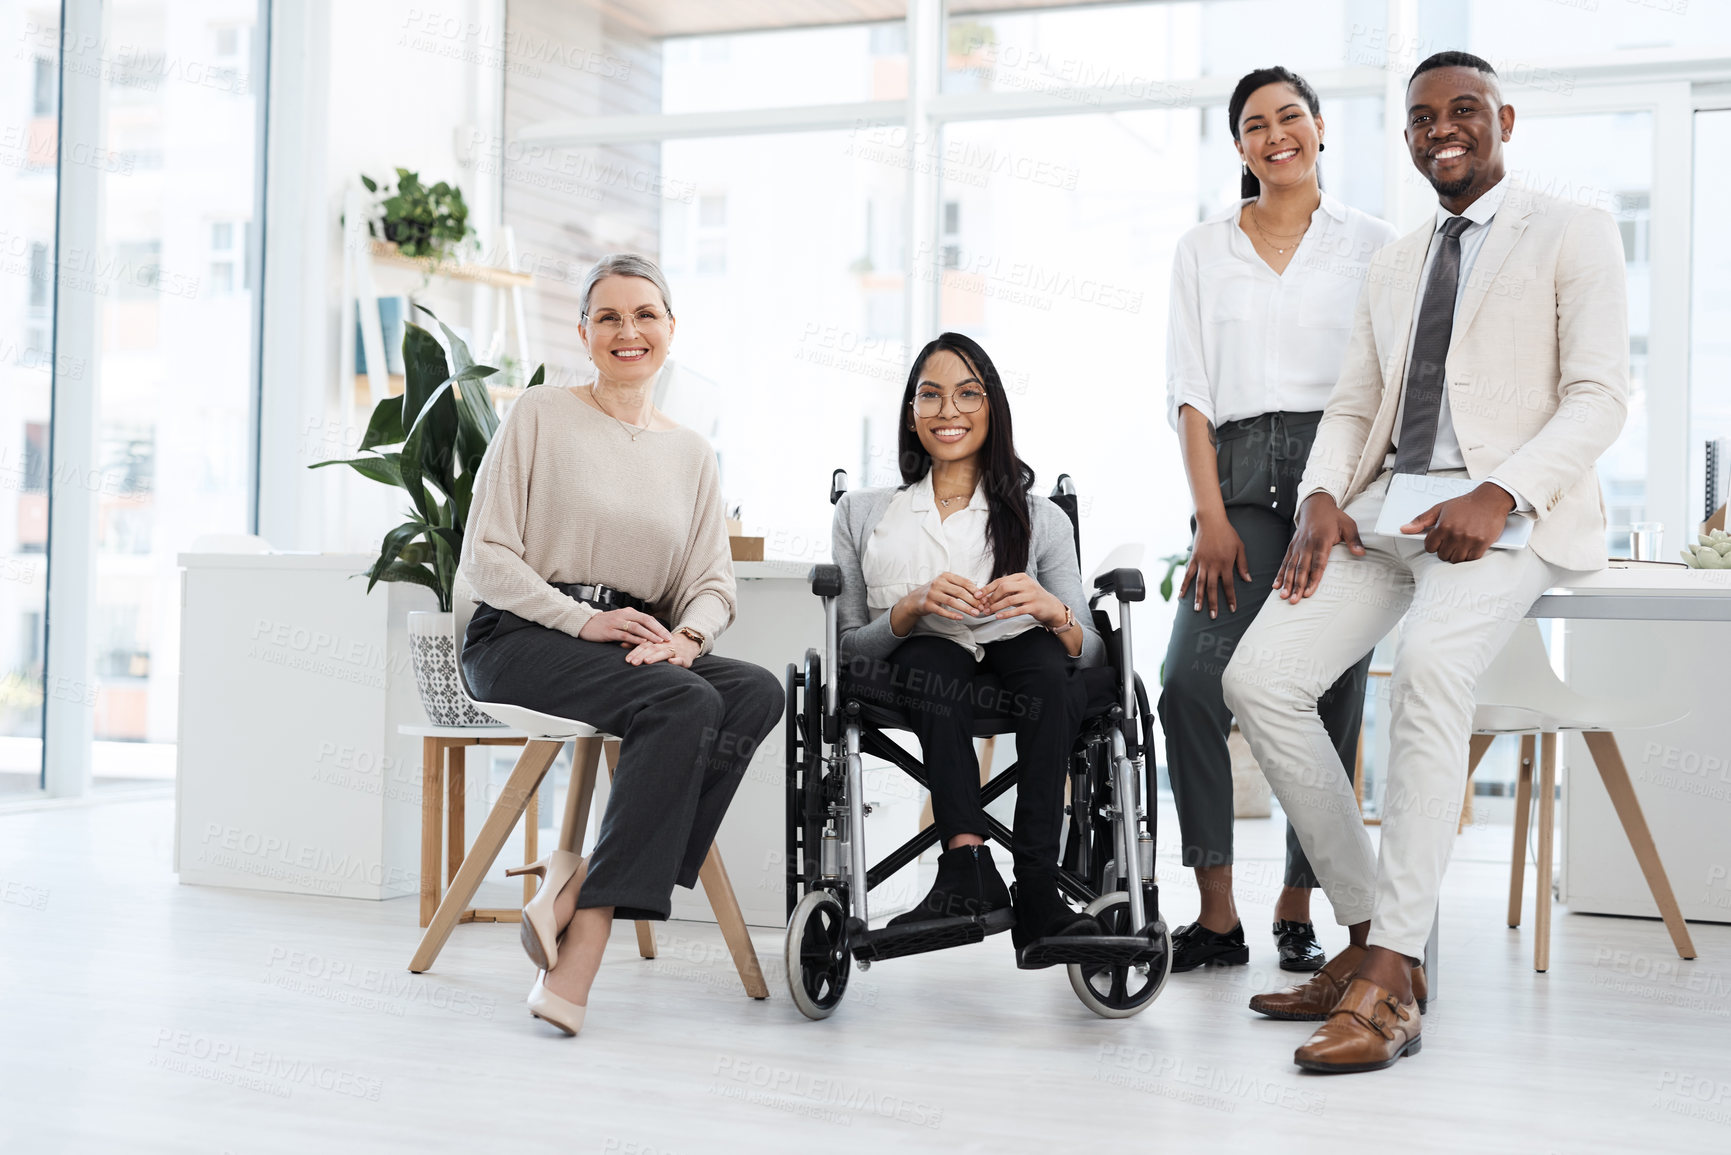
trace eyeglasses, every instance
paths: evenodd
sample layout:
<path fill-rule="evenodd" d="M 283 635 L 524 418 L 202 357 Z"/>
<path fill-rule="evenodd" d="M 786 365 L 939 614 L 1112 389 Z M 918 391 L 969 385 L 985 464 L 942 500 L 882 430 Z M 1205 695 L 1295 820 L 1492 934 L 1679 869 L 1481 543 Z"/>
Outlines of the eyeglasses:
<path fill-rule="evenodd" d="M 971 414 L 979 411 L 985 404 L 987 396 L 983 388 L 970 385 L 959 388 L 947 397 L 959 414 Z M 916 415 L 921 418 L 936 417 L 943 411 L 946 395 L 937 389 L 921 387 L 916 393 L 911 405 Z"/>
<path fill-rule="evenodd" d="M 615 310 L 607 309 L 593 315 L 583 313 L 583 318 L 603 330 L 615 334 L 623 330 L 626 320 L 624 316 Z M 658 329 L 664 327 L 669 316 L 651 308 L 637 310 L 631 317 L 636 329 Z"/>

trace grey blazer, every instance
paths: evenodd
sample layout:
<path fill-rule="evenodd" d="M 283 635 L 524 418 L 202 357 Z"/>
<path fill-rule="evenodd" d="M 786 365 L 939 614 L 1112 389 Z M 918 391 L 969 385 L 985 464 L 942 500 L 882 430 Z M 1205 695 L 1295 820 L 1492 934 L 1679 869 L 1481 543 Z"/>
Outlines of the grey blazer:
<path fill-rule="evenodd" d="M 837 604 L 841 652 L 846 657 L 885 658 L 905 639 L 893 635 L 888 611 L 871 618 L 867 600 L 867 589 L 860 558 L 862 550 L 901 486 L 848 491 L 836 505 L 832 534 L 832 558 L 842 573 L 842 591 Z M 1076 555 L 1074 529 L 1067 515 L 1046 497 L 1028 494 L 1032 532 L 1026 573 L 1068 606 L 1084 633 L 1082 650 L 1074 661 L 1085 667 L 1102 664 L 1105 646 L 1093 623 Z"/>

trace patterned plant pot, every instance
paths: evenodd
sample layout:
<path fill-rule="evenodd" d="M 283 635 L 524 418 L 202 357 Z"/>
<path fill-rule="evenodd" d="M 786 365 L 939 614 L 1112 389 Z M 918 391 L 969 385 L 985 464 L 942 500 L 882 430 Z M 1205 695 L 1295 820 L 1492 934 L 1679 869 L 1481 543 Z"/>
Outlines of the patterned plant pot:
<path fill-rule="evenodd" d="M 465 692 L 459 679 L 451 613 L 417 611 L 408 613 L 408 632 L 411 656 L 421 700 L 429 722 L 434 725 L 459 726 L 487 725 L 496 726 L 501 724 L 474 706 Z"/>

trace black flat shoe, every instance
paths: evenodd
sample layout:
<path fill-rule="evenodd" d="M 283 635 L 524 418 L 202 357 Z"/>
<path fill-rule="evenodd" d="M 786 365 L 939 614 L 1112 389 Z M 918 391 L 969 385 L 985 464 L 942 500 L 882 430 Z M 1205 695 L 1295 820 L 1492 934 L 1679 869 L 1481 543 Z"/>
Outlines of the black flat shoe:
<path fill-rule="evenodd" d="M 890 927 L 943 919 L 970 919 L 982 922 L 988 934 L 1011 928 L 1014 921 L 1011 897 L 996 869 L 989 848 L 984 846 L 963 846 L 942 852 L 939 857 L 937 877 L 931 890 L 910 910 L 889 920 Z"/>
<path fill-rule="evenodd" d="M 1327 957 L 1320 945 L 1316 935 L 1313 923 L 1278 919 L 1273 925 L 1273 933 L 1276 940 L 1280 969 L 1292 972 L 1313 972 L 1318 970 L 1327 962 Z"/>
<path fill-rule="evenodd" d="M 1213 932 L 1197 922 L 1182 926 L 1172 933 L 1173 960 L 1171 970 L 1175 973 L 1189 971 L 1205 965 L 1222 966 L 1247 964 L 1249 955 L 1241 922 L 1225 933 Z"/>
<path fill-rule="evenodd" d="M 1060 895 L 1054 878 L 1049 875 L 1019 875 L 1011 891 L 1016 919 L 1011 935 L 1019 969 L 1039 969 L 1070 962 L 1090 961 L 1093 957 L 1085 948 L 1104 931 L 1096 918 L 1069 908 Z"/>

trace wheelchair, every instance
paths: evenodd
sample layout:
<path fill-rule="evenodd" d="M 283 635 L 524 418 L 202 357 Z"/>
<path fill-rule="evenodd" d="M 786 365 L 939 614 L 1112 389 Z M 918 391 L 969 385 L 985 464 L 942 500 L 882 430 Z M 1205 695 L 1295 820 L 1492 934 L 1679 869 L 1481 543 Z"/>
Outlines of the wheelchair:
<path fill-rule="evenodd" d="M 868 866 L 862 755 L 870 754 L 902 770 L 921 786 L 930 785 L 921 761 L 890 738 L 889 731 L 908 729 L 905 718 L 881 704 L 856 700 L 841 683 L 837 607 L 842 585 L 839 567 L 819 564 L 810 571 L 812 593 L 823 599 L 826 627 L 825 652 L 808 649 L 802 664 L 787 667 L 786 747 L 787 981 L 794 1004 L 810 1019 L 828 1018 L 845 995 L 852 965 L 864 971 L 876 962 L 978 942 L 987 934 L 980 919 L 950 919 L 874 929 L 869 926 L 869 893 L 939 840 L 933 824 Z M 1107 665 L 1084 671 L 1089 708 L 1070 758 L 1058 886 L 1062 894 L 1101 921 L 1105 934 L 1080 943 L 1066 971 L 1078 1000 L 1102 1018 L 1124 1018 L 1139 1014 L 1159 996 L 1171 971 L 1172 940 L 1160 912 L 1154 870 L 1156 799 L 1152 758 L 1153 715 L 1145 689 L 1132 666 L 1130 606 L 1146 597 L 1143 576 L 1137 569 L 1119 568 L 1098 575 L 1088 606 L 1109 652 Z M 1071 519 L 1080 553 L 1077 496 L 1068 475 L 1063 475 L 1051 497 Z M 1015 764 L 994 775 L 981 790 L 987 805 L 1015 785 L 1019 768 Z M 974 728 L 975 737 L 1014 732 L 1013 720 L 981 713 Z M 1011 831 L 988 814 L 988 838 L 1008 847 Z M 846 471 L 836 470 L 831 485 L 832 506 L 846 491 Z M 1117 628 L 1099 604 L 1108 596 L 1117 600 Z"/>

